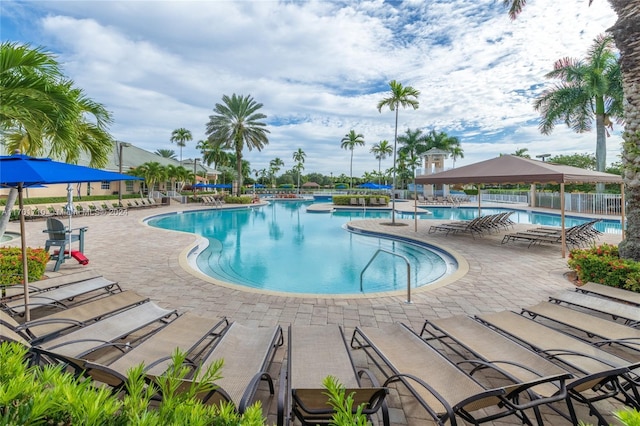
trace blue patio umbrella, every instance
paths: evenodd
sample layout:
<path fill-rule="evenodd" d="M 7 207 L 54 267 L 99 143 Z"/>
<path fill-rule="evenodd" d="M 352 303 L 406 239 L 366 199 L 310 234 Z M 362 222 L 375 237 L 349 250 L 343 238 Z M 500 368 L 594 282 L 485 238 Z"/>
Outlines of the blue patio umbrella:
<path fill-rule="evenodd" d="M 368 182 L 357 186 L 360 188 L 369 189 L 380 189 L 381 187 L 381 185 L 372 182 Z"/>
<path fill-rule="evenodd" d="M 232 188 L 232 185 L 230 184 L 214 184 L 210 187 L 215 188 L 221 189 L 224 188 Z"/>
<path fill-rule="evenodd" d="M 18 195 L 21 240 L 25 309 L 25 321 L 30 320 L 28 301 L 28 268 L 26 254 L 25 222 L 23 200 L 23 188 L 33 187 L 39 185 L 52 184 L 132 180 L 143 180 L 138 177 L 55 161 L 49 158 L 38 158 L 17 154 L 9 156 L 0 156 L 0 186 L 18 189 Z"/>
<path fill-rule="evenodd" d="M 192 185 L 192 188 L 199 189 L 212 188 L 214 187 L 213 184 L 208 184 L 199 183 Z"/>

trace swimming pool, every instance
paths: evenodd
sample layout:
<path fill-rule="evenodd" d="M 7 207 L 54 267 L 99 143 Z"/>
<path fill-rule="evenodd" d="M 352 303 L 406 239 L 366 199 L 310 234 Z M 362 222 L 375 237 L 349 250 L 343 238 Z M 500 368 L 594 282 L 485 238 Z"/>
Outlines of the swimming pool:
<path fill-rule="evenodd" d="M 349 232 L 342 226 L 355 218 L 354 213 L 360 218 L 390 218 L 390 211 L 338 212 L 331 214 L 306 213 L 306 208 L 311 202 L 288 201 L 275 202 L 263 207 L 226 210 L 212 209 L 160 216 L 148 220 L 149 225 L 165 229 L 194 233 L 206 239 L 209 245 L 196 256 L 195 265 L 202 273 L 226 282 L 253 288 L 291 293 L 314 294 L 367 294 L 407 289 L 407 268 L 403 259 L 384 253 L 379 254 L 363 275 L 363 292 L 360 291 L 360 273 L 379 248 L 407 257 L 411 265 L 411 287 L 415 288 L 427 285 L 455 272 L 458 263 L 444 251 L 404 241 Z"/>
<path fill-rule="evenodd" d="M 226 210 L 213 209 L 160 216 L 149 219 L 149 225 L 166 229 L 188 232 L 202 236 L 207 242 L 191 263 L 204 274 L 226 282 L 257 289 L 309 294 L 360 294 L 360 273 L 378 249 L 388 250 L 406 257 L 411 262 L 411 287 L 416 288 L 435 282 L 452 273 L 457 267 L 455 259 L 433 246 L 432 251 L 406 241 L 367 236 L 349 232 L 342 227 L 352 220 L 375 218 L 388 219 L 391 215 L 390 210 L 338 210 L 331 213 L 307 213 L 306 208 L 311 201 L 274 201 L 269 206 Z M 402 259 L 382 253 L 363 275 L 363 294 L 407 289 L 406 265 Z M 419 215 L 419 220 L 469 220 L 478 216 L 478 208 L 451 208 L 429 207 L 430 215 Z M 511 217 L 515 222 L 548 226 L 560 226 L 560 216 L 516 209 Z M 620 233 L 620 221 L 606 220 L 595 225 L 601 232 Z M 567 228 L 585 222 L 586 218 L 567 216 L 565 220 Z M 502 212 L 508 209 L 483 208 L 481 214 L 486 215 Z M 398 219 L 413 219 L 413 214 L 395 213 Z"/>

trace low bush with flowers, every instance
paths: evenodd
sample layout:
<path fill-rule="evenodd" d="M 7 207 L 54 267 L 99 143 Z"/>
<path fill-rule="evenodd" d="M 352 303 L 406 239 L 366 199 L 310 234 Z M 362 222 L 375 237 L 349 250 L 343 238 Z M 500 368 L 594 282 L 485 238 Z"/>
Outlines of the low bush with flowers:
<path fill-rule="evenodd" d="M 0 286 L 5 285 L 19 284 L 23 282 L 23 278 L 21 248 L 17 247 L 0 247 Z M 36 281 L 42 278 L 44 274 L 46 265 L 49 260 L 49 253 L 41 248 L 34 249 L 32 248 L 27 248 L 27 262 L 29 274 L 29 281 Z"/>
<path fill-rule="evenodd" d="M 585 249 L 574 249 L 570 251 L 568 265 L 575 272 L 580 283 L 593 282 L 615 287 L 623 288 L 634 291 L 640 292 L 640 262 L 627 259 L 620 259 L 617 246 L 606 244 Z"/>

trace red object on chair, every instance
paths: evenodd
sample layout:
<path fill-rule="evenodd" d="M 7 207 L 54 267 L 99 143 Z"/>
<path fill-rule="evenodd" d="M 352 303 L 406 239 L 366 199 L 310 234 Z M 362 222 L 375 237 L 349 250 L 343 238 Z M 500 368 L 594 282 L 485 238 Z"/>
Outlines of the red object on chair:
<path fill-rule="evenodd" d="M 82 265 L 86 265 L 89 263 L 89 259 L 81 252 L 72 250 L 71 252 L 71 256 L 75 259 Z"/>
<path fill-rule="evenodd" d="M 77 260 L 79 264 L 83 265 L 87 265 L 89 263 L 89 259 L 81 252 L 80 251 L 72 250 L 71 253 L 71 257 L 72 257 Z M 55 252 L 54 250 L 54 255 L 58 255 L 59 251 L 57 249 Z M 64 254 L 67 255 L 69 254 L 69 251 L 65 250 Z"/>

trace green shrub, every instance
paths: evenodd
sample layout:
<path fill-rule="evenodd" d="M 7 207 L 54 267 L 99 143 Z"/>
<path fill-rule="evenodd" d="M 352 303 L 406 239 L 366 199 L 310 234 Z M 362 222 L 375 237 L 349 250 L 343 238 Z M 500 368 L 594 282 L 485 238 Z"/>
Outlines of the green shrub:
<path fill-rule="evenodd" d="M 18 247 L 0 247 L 0 285 L 5 285 L 18 284 L 23 282 L 22 256 L 22 250 Z M 27 247 L 27 262 L 29 275 L 28 277 L 30 282 L 39 280 L 43 277 L 47 262 L 49 261 L 49 253 L 40 248 L 34 249 Z"/>
<path fill-rule="evenodd" d="M 17 343 L 2 342 L 0 349 L 0 423 L 9 425 L 46 424 L 54 425 L 117 426 L 133 425 L 146 426 L 175 425 L 210 426 L 262 426 L 266 424 L 259 401 L 248 407 L 242 415 L 238 414 L 231 404 L 204 405 L 197 396 L 207 394 L 215 388 L 215 383 L 223 369 L 223 360 L 216 361 L 206 370 L 197 369 L 187 387 L 184 380 L 193 370 L 186 362 L 186 354 L 176 350 L 172 356 L 172 364 L 166 373 L 150 383 L 146 380 L 142 364 L 129 370 L 127 377 L 126 394 L 122 397 L 113 394 L 108 388 L 94 385 L 91 379 L 75 376 L 63 370 L 63 365 L 29 366 L 27 348 Z M 364 426 L 368 424 L 360 405 L 353 414 L 353 395 L 345 395 L 345 388 L 333 378 L 329 377 L 323 381 L 332 406 L 337 410 L 332 424 L 339 426 Z M 158 394 L 162 396 L 161 402 L 153 401 Z"/>
<path fill-rule="evenodd" d="M 238 196 L 226 195 L 224 199 L 225 203 L 230 204 L 251 204 L 253 198 L 248 196 Z"/>
<path fill-rule="evenodd" d="M 623 288 L 634 291 L 640 292 L 640 263 L 629 259 L 620 259 L 617 246 L 605 244 L 587 249 L 574 249 L 570 251 L 568 263 L 569 267 L 576 272 L 579 281 L 583 283 L 589 282 L 593 282 L 615 287 Z"/>
<path fill-rule="evenodd" d="M 348 206 L 351 205 L 351 199 L 355 198 L 356 200 L 364 197 L 366 205 L 370 205 L 370 199 L 375 198 L 376 200 L 380 198 L 384 198 L 387 204 L 390 200 L 390 196 L 368 195 L 359 195 L 355 194 L 353 195 L 336 195 L 332 196 L 332 203 L 335 205 L 344 205 Z"/>
<path fill-rule="evenodd" d="M 127 394 L 120 399 L 107 388 L 94 386 L 91 379 L 77 378 L 62 369 L 61 365 L 40 367 L 27 365 L 27 349 L 17 343 L 0 343 L 0 417 L 2 424 L 17 425 L 36 424 L 102 426 L 138 425 L 143 426 L 178 425 L 263 426 L 265 422 L 259 401 L 252 405 L 241 416 L 228 404 L 219 406 L 202 404 L 196 395 L 207 393 L 214 388 L 213 382 L 218 376 L 223 362 L 214 363 L 207 371 L 197 371 L 192 385 L 178 392 L 178 386 L 191 370 L 184 362 L 187 356 L 176 351 L 173 356 L 173 366 L 167 374 L 157 379 L 157 384 L 146 384 L 142 364 L 128 372 Z M 162 403 L 151 403 L 156 394 L 162 394 Z"/>

